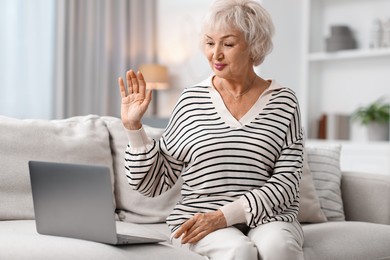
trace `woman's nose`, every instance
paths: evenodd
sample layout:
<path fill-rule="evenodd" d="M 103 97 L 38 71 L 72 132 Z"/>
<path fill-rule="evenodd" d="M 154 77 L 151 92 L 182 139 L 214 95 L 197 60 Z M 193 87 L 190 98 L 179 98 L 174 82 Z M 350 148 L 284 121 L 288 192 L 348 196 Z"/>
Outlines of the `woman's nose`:
<path fill-rule="evenodd" d="M 223 59 L 223 54 L 222 49 L 218 46 L 217 45 L 214 51 L 214 59 L 219 60 Z"/>

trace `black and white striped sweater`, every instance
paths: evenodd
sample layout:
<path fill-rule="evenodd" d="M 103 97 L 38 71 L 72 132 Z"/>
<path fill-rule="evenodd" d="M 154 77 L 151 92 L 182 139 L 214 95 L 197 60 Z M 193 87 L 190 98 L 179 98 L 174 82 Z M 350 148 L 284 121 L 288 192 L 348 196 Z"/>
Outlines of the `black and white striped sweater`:
<path fill-rule="evenodd" d="M 172 232 L 176 230 L 179 226 L 198 212 L 207 212 L 221 209 L 229 225 L 246 222 L 248 226 L 253 227 L 272 221 L 292 221 L 296 219 L 299 205 L 299 185 L 302 169 L 303 137 L 299 107 L 295 94 L 290 89 L 280 86 L 274 80 L 244 117 L 237 121 L 226 108 L 220 95 L 211 84 L 212 77 L 195 86 L 184 90 L 172 113 L 171 119 L 161 139 L 157 141 L 147 137 L 143 129 L 128 132 L 129 144 L 126 150 L 125 159 L 126 173 L 131 187 L 148 196 L 156 196 L 170 189 L 181 175 L 183 180 L 182 193 L 183 200 L 178 202 L 167 220 Z"/>

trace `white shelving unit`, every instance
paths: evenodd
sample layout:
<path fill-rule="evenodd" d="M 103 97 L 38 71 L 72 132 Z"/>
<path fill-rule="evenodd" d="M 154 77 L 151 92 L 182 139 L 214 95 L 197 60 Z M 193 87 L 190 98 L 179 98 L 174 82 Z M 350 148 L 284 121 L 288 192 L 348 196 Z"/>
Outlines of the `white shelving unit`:
<path fill-rule="evenodd" d="M 354 59 L 377 58 L 382 58 L 386 57 L 390 58 L 390 48 L 383 48 L 381 49 L 369 49 L 361 50 L 363 49 L 353 50 L 345 50 L 331 53 L 325 52 L 317 52 L 309 53 L 309 57 L 308 58 L 309 62 L 323 61 L 342 60 Z"/>
<path fill-rule="evenodd" d="M 303 17 L 304 33 L 302 79 L 301 99 L 304 121 L 309 138 L 317 138 L 318 128 L 318 121 L 323 113 L 334 114 L 350 114 L 359 106 L 368 104 L 382 96 L 390 98 L 390 48 L 369 49 L 370 32 L 373 21 L 377 18 L 390 18 L 390 0 L 303 0 Z M 329 35 L 331 25 L 348 25 L 352 30 L 358 45 L 357 49 L 332 52 L 325 52 L 325 40 Z"/>
<path fill-rule="evenodd" d="M 370 34 L 373 21 L 377 18 L 390 18 L 390 0 L 302 0 L 303 10 L 302 23 L 304 27 L 303 32 L 301 87 L 298 91 L 302 109 L 302 116 L 309 142 L 324 144 L 324 142 L 316 140 L 318 136 L 318 123 L 322 114 L 340 114 L 349 115 L 357 108 L 362 105 L 366 105 L 383 96 L 390 100 L 390 48 L 370 49 Z M 364 139 L 361 129 L 355 135 L 356 124 L 351 129 L 351 140 L 347 141 L 331 140 L 326 143 L 338 142 L 342 144 L 344 148 L 342 165 L 345 170 L 362 169 L 366 171 L 373 167 L 379 166 L 374 171 L 390 174 L 390 142 L 371 143 Z M 325 40 L 329 35 L 331 25 L 346 25 L 351 28 L 358 45 L 357 49 L 334 52 L 326 52 Z"/>

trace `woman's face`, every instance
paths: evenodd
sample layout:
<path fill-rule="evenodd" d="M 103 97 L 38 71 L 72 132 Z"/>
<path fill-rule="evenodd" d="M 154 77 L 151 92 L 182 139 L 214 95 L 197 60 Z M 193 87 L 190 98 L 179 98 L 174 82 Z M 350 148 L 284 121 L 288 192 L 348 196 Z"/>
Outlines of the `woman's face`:
<path fill-rule="evenodd" d="M 242 32 L 236 29 L 229 29 L 231 30 L 211 31 L 204 34 L 204 52 L 214 73 L 219 77 L 227 79 L 236 79 L 246 77 L 251 70 L 253 70 L 253 64 L 251 60 L 247 43 Z"/>

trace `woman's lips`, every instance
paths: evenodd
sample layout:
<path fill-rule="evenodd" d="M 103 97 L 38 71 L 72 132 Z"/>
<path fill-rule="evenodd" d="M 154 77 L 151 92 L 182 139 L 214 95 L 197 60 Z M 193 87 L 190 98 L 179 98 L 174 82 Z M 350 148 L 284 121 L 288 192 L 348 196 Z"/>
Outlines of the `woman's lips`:
<path fill-rule="evenodd" d="M 216 63 L 218 64 L 214 64 L 214 67 L 215 69 L 220 71 L 224 69 L 225 66 L 226 68 L 226 64 Z"/>

